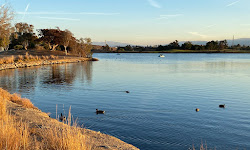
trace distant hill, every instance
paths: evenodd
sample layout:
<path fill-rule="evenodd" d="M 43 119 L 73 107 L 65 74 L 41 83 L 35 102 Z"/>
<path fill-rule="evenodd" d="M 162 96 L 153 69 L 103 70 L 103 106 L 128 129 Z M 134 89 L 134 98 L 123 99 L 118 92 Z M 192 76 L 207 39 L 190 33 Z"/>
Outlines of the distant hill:
<path fill-rule="evenodd" d="M 238 39 L 235 39 L 234 41 L 234 45 L 240 44 L 241 45 L 250 46 L 250 38 L 242 38 Z M 190 41 L 194 44 L 201 45 L 205 45 L 208 41 Z M 231 46 L 233 42 L 233 40 L 231 39 L 227 39 L 228 45 Z M 182 44 L 185 43 L 183 42 L 185 41 L 182 41 L 178 43 Z"/>
<path fill-rule="evenodd" d="M 235 39 L 234 41 L 234 45 L 240 44 L 241 45 L 250 46 L 250 38 L 241 38 L 239 39 Z M 124 43 L 112 41 L 107 41 L 107 44 L 111 47 L 126 46 L 128 45 L 135 46 L 135 45 L 127 43 Z M 190 41 L 194 44 L 201 45 L 205 45 L 208 41 Z M 93 45 L 97 45 L 104 46 L 105 44 L 105 42 L 93 42 Z M 231 46 L 233 42 L 233 40 L 231 39 L 227 39 L 228 45 Z M 181 41 L 178 43 L 182 44 L 186 41 Z M 158 44 L 161 45 L 168 45 L 169 43 L 165 44 Z"/>
<path fill-rule="evenodd" d="M 134 46 L 132 44 L 117 42 L 111 41 L 107 41 L 106 43 L 111 47 L 125 46 L 129 45 Z M 105 42 L 93 42 L 92 44 L 95 45 L 105 46 Z"/>
<path fill-rule="evenodd" d="M 242 38 L 238 39 L 235 39 L 234 41 L 234 45 L 241 44 L 239 45 L 243 46 L 241 45 L 250 46 L 250 38 Z M 229 45 L 232 45 L 232 40 L 227 40 Z"/>

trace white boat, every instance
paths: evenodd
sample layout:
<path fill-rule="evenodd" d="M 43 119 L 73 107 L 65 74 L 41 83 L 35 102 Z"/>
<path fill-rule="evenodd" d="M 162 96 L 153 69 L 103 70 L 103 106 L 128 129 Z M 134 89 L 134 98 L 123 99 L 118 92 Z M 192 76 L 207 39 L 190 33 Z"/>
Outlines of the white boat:
<path fill-rule="evenodd" d="M 159 57 L 163 57 L 161 58 L 166 57 L 162 54 L 160 54 Z"/>

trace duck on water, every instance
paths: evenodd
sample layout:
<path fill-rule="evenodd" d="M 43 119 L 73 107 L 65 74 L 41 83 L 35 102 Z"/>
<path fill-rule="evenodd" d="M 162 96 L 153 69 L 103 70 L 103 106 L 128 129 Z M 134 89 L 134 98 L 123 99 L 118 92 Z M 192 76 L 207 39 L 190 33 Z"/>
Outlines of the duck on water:
<path fill-rule="evenodd" d="M 221 108 L 225 108 L 225 104 L 220 104 L 219 107 Z"/>
<path fill-rule="evenodd" d="M 96 109 L 96 114 L 104 114 L 105 112 L 106 111 Z"/>

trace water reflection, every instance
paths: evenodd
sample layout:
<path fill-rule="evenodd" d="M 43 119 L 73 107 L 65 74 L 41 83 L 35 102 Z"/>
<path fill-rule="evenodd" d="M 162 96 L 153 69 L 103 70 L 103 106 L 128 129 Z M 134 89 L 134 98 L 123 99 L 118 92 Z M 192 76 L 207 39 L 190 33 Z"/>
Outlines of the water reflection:
<path fill-rule="evenodd" d="M 9 91 L 22 93 L 32 92 L 36 89 L 35 88 L 42 85 L 46 87 L 46 86 L 51 85 L 66 85 L 69 87 L 76 83 L 83 83 L 87 82 L 87 84 L 91 84 L 92 78 L 92 62 L 82 62 L 82 63 L 60 64 L 58 64 L 50 66 L 38 66 L 29 68 L 25 68 L 6 70 L 0 71 L 0 87 L 1 87 Z"/>

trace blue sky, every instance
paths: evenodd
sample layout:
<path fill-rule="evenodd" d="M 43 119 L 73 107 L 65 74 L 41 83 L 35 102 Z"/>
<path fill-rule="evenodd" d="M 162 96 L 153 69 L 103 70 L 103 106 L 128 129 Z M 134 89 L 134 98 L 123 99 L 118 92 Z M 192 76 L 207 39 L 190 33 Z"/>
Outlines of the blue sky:
<path fill-rule="evenodd" d="M 106 40 L 141 45 L 147 45 L 166 44 L 177 39 L 178 41 L 209 40 L 215 40 L 232 39 L 233 35 L 237 38 L 245 38 L 250 37 L 250 0 L 66 0 L 7 0 L 12 7 L 16 14 L 14 22 L 26 22 L 34 25 L 36 29 L 43 28 L 54 28 L 57 26 L 63 29 L 68 29 L 72 31 L 77 38 L 84 37 L 90 37 L 93 41 L 97 41 L 101 42 Z M 0 0 L 0 3 L 4 3 L 4 0 Z"/>

